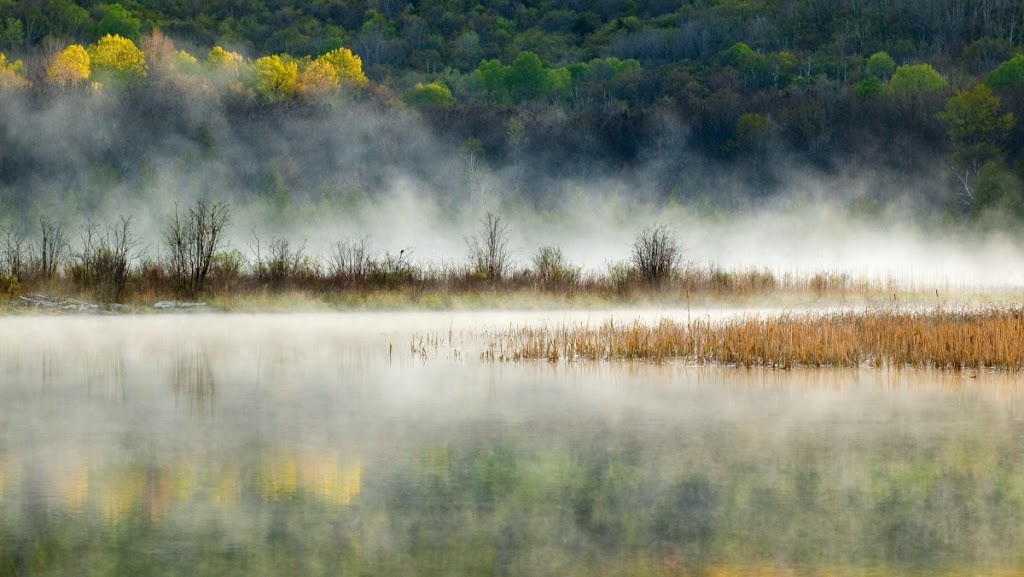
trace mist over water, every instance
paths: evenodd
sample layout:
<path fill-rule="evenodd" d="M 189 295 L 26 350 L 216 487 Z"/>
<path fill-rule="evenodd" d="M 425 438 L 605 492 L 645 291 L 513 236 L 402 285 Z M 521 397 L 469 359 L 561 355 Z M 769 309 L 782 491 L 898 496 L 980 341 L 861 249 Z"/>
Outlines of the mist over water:
<path fill-rule="evenodd" d="M 677 120 L 662 119 L 673 143 L 651 142 L 630 166 L 602 166 L 570 150 L 560 162 L 530 154 L 530 146 L 515 155 L 492 153 L 487 159 L 466 151 L 462 143 L 427 125 L 414 111 L 357 100 L 279 109 L 234 103 L 226 96 L 190 85 L 169 83 L 159 91 L 58 95 L 35 100 L 12 93 L 0 105 L 5 142 L 0 207 L 4 223 L 32 237 L 42 214 L 65 224 L 74 245 L 85 223 L 113 224 L 120 215 L 131 216 L 141 243 L 138 252 L 155 258 L 163 250 L 161 234 L 172 211 L 200 198 L 229 203 L 232 219 L 226 234 L 231 246 L 253 260 L 255 241 L 287 240 L 310 256 L 325 258 L 336 241 L 366 237 L 373 250 L 409 254 L 414 264 L 441 266 L 466 262 L 466 238 L 478 232 L 484 214 L 494 212 L 507 226 L 516 265 L 526 268 L 540 246 L 560 246 L 568 260 L 591 272 L 605 274 L 609 264 L 629 258 L 632 241 L 642 229 L 663 223 L 674 229 L 691 265 L 765 269 L 782 274 L 812 274 L 823 271 L 939 288 L 1010 288 L 1023 284 L 1024 257 L 1014 228 L 995 217 L 972 224 L 952 224 L 947 180 L 941 159 L 921 158 L 919 166 L 936 166 L 933 172 L 894 175 L 872 166 L 851 166 L 827 171 L 776 151 L 764 182 L 739 177 L 726 165 L 695 154 Z"/>
<path fill-rule="evenodd" d="M 1024 396 L 1018 377 L 981 373 L 973 377 L 924 371 L 844 370 L 753 371 L 639 363 L 492 363 L 479 359 L 494 333 L 518 316 L 505 313 L 365 313 L 316 315 L 178 315 L 151 317 L 9 317 L 0 321 L 0 552 L 23 574 L 95 573 L 105 566 L 142 575 L 173 571 L 222 575 L 290 572 L 436 575 L 442 572 L 535 575 L 612 573 L 763 575 L 771 568 L 779 574 L 896 575 L 979 574 L 1014 569 L 1024 562 L 1019 515 L 1024 508 L 1024 458 L 1020 444 Z M 578 313 L 530 313 L 530 323 L 579 320 Z"/>

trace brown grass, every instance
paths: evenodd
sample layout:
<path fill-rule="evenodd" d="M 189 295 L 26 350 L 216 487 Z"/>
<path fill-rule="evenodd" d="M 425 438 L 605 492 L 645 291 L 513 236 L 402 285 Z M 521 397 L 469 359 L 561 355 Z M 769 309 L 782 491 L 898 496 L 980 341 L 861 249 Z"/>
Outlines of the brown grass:
<path fill-rule="evenodd" d="M 580 325 L 513 329 L 501 335 L 494 349 L 484 354 L 485 358 L 504 361 L 535 359 L 557 360 L 682 360 L 699 364 L 718 364 L 743 367 L 892 367 L 933 368 L 958 371 L 966 369 L 996 369 L 1015 372 L 1024 370 L 1024 308 L 1001 308 L 912 311 L 885 309 L 854 312 L 782 314 L 768 317 L 749 316 L 718 322 L 700 318 L 686 323 L 666 320 L 655 325 L 606 323 L 599 326 Z"/>

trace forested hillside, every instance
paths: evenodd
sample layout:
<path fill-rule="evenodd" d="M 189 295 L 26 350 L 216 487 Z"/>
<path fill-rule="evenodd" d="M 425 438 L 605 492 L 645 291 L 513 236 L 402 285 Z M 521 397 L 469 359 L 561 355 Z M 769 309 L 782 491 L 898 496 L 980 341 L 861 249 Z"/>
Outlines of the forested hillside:
<path fill-rule="evenodd" d="M 281 207 L 297 201 L 341 202 L 375 195 L 401 179 L 459 205 L 497 196 L 540 203 L 595 182 L 613 182 L 644 200 L 672 199 L 728 207 L 770 198 L 807 182 L 861 182 L 855 194 L 828 185 L 824 193 L 865 208 L 903 200 L 959 220 L 985 218 L 1010 223 L 1024 214 L 1024 128 L 1019 120 L 1024 112 L 1024 5 L 1006 0 L 697 0 L 574 0 L 274 1 L 252 0 L 88 2 L 0 0 L 0 185 L 3 205 L 22 211 L 55 197 L 91 208 L 102 207 L 108 190 L 131 191 L 136 197 L 221 188 Z"/>

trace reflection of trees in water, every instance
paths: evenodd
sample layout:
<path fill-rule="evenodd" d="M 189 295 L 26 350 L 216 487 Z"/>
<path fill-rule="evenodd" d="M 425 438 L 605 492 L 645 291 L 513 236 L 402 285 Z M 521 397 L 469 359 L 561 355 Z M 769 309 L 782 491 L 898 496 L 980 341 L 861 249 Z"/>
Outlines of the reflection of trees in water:
<path fill-rule="evenodd" d="M 112 350 L 97 351 L 96 354 L 85 357 L 85 379 L 89 395 L 98 394 L 123 401 L 125 396 L 125 359 L 123 351 L 110 349 Z"/>
<path fill-rule="evenodd" d="M 187 400 L 190 412 L 201 414 L 213 414 L 216 386 L 208 355 L 205 349 L 199 351 L 194 347 L 186 351 L 179 351 L 175 361 L 172 377 L 172 384 L 175 395 L 175 403 L 178 407 L 182 396 Z"/>
<path fill-rule="evenodd" d="M 362 480 L 362 462 L 343 460 L 332 454 L 286 454 L 276 456 L 261 463 L 257 481 L 256 491 L 266 499 L 272 501 L 291 499 L 299 495 L 312 496 L 327 504 L 338 505 L 349 505 L 360 495 Z"/>

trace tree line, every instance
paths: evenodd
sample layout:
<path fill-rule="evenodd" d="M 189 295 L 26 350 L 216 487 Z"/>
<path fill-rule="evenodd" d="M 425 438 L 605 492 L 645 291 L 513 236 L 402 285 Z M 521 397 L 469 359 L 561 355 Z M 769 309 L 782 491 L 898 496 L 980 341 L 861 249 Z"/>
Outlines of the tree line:
<path fill-rule="evenodd" d="M 1016 121 L 1024 108 L 1024 55 L 1020 54 L 1024 7 L 1010 2 L 843 1 L 755 2 L 597 2 L 585 7 L 555 0 L 525 4 L 468 1 L 279 3 L 251 2 L 242 11 L 229 2 L 190 4 L 138 2 L 125 6 L 63 1 L 40 6 L 12 2 L 0 27 L 0 87 L 42 99 L 103 89 L 134 90 L 128 98 L 157 101 L 177 98 L 181 107 L 216 92 L 216 103 L 232 118 L 248 121 L 276 107 L 275 115 L 309 115 L 304 106 L 357 99 L 393 116 L 416 112 L 449 148 L 502 174 L 519 195 L 544 196 L 541 176 L 559 172 L 570 179 L 630 175 L 641 169 L 656 198 L 725 198 L 707 172 L 734 173 L 745 195 L 769 195 L 788 186 L 783 166 L 835 174 L 851 167 L 894 174 L 894 190 L 925 172 L 946 174 L 944 187 L 925 201 L 958 217 L 1023 216 L 1024 131 Z M 24 167 L 4 167 L 0 156 L 0 180 Z"/>

